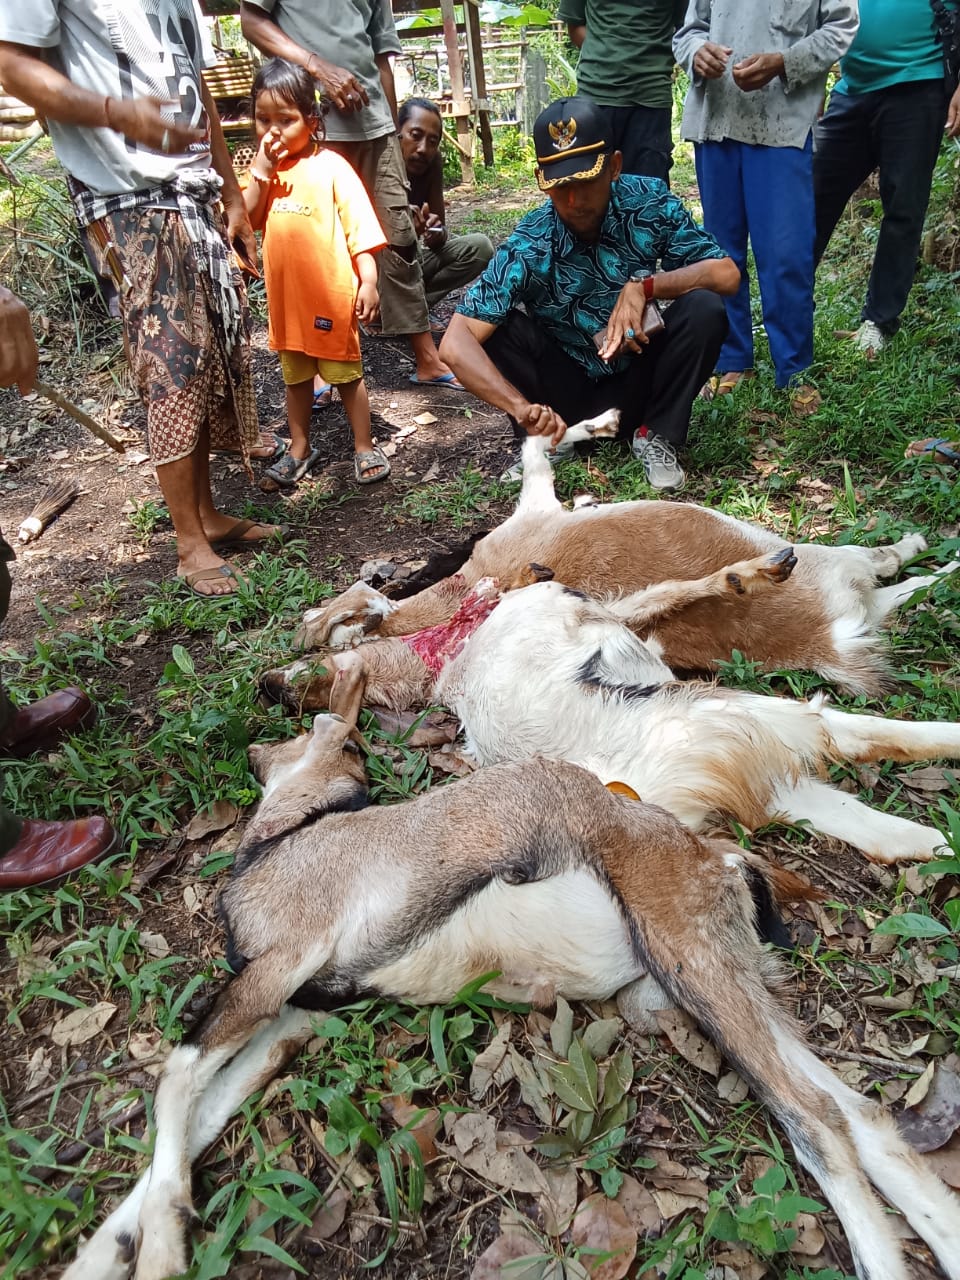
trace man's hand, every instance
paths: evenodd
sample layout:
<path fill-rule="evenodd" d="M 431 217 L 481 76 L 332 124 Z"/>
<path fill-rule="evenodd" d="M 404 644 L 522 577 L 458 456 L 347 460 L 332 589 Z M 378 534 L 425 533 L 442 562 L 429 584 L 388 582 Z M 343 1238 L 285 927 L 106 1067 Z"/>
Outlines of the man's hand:
<path fill-rule="evenodd" d="M 960 86 L 958 86 L 949 103 L 945 130 L 948 137 L 955 138 L 960 134 Z"/>
<path fill-rule="evenodd" d="M 319 83 L 324 94 L 336 109 L 346 114 L 358 112 L 369 104 L 369 95 L 364 87 L 351 72 L 325 60 L 315 53 L 311 53 L 306 65 L 308 72 Z"/>
<path fill-rule="evenodd" d="M 643 318 L 646 302 L 643 286 L 641 282 L 628 282 L 622 289 L 612 312 L 599 349 L 600 359 L 610 361 L 625 353 L 640 353 L 650 340 L 643 330 Z"/>
<path fill-rule="evenodd" d="M 429 205 L 425 203 L 421 205 L 410 205 L 409 208 L 411 219 L 413 221 L 415 232 L 418 238 L 422 237 L 425 233 L 427 228 L 427 221 L 430 215 Z"/>
<path fill-rule="evenodd" d="M 695 75 L 703 79 L 715 79 L 720 77 L 724 74 L 729 58 L 733 52 L 732 48 L 720 45 L 707 41 L 697 50 L 693 60 L 693 70 Z"/>
<path fill-rule="evenodd" d="M 0 386 L 5 388 L 17 384 L 21 395 L 26 395 L 33 390 L 38 364 L 38 353 L 27 307 L 10 291 L 0 285 Z"/>
<path fill-rule="evenodd" d="M 423 208 L 426 212 L 424 234 L 424 239 L 427 246 L 433 249 L 439 248 L 444 242 L 446 238 L 446 230 L 439 216 L 429 211 L 429 206 L 425 204 Z"/>
<path fill-rule="evenodd" d="M 165 154 L 183 154 L 193 144 L 201 141 L 206 135 L 206 130 L 174 122 L 170 118 L 173 103 L 153 98 L 119 98 L 109 97 L 106 112 L 108 126 L 131 141 L 139 143 L 151 150 Z"/>
<path fill-rule="evenodd" d="M 547 404 L 532 404 L 528 402 L 525 409 L 521 408 L 514 416 L 520 427 L 530 435 L 549 435 L 554 446 L 560 443 L 567 429 L 567 425 L 563 418 Z"/>
<path fill-rule="evenodd" d="M 228 241 L 233 248 L 242 268 L 252 276 L 259 278 L 260 274 L 257 265 L 257 249 L 256 240 L 242 196 L 225 195 L 223 199 L 224 214 Z"/>
<path fill-rule="evenodd" d="M 732 72 L 734 82 L 744 93 L 759 90 L 778 77 L 784 75 L 784 62 L 782 53 L 763 53 L 752 55 L 733 65 Z"/>

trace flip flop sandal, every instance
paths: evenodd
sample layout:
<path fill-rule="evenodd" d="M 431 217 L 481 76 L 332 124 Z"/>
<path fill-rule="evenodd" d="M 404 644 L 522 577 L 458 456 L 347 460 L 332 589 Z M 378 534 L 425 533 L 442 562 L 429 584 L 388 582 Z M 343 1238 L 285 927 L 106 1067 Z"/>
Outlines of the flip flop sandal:
<path fill-rule="evenodd" d="M 289 535 L 289 528 L 285 525 L 271 525 L 251 519 L 243 519 L 236 522 L 222 537 L 211 539 L 211 546 L 222 550 L 261 546 L 271 541 L 282 541 Z M 245 536 L 249 531 L 258 528 L 271 530 L 267 534 L 251 538 Z"/>
<path fill-rule="evenodd" d="M 287 440 L 271 431 L 262 431 L 260 435 L 260 443 L 251 447 L 248 452 L 251 459 L 259 461 L 271 461 L 280 457 L 285 453 L 288 447 Z M 240 456 L 241 451 L 237 449 L 215 449 L 213 453 L 224 456 Z"/>
<path fill-rule="evenodd" d="M 960 443 L 944 438 L 914 441 L 909 444 L 904 454 L 905 458 L 921 458 L 927 456 L 935 462 L 943 462 L 957 465 L 960 461 Z"/>
<path fill-rule="evenodd" d="M 313 449 L 306 459 L 298 459 L 288 453 L 264 472 L 264 476 L 282 487 L 291 487 L 301 480 L 316 464 L 320 458 L 320 449 Z"/>
<path fill-rule="evenodd" d="M 425 387 L 431 387 L 444 386 L 459 390 L 465 390 L 463 384 L 459 381 L 454 373 L 448 372 L 429 379 L 420 379 L 416 373 L 409 376 L 409 381 L 415 385 Z"/>
<path fill-rule="evenodd" d="M 357 483 L 364 485 L 384 480 L 390 475 L 391 469 L 389 461 L 380 448 L 376 447 L 372 450 L 354 454 L 354 470 Z M 369 473 L 380 470 L 378 474 Z"/>
<path fill-rule="evenodd" d="M 797 389 L 790 402 L 793 413 L 800 416 L 806 416 L 816 413 L 822 404 L 822 396 L 816 388 L 811 386 L 802 386 Z"/>
<path fill-rule="evenodd" d="M 231 565 L 225 564 L 184 574 L 177 572 L 176 576 L 179 582 L 184 584 L 195 595 L 203 599 L 216 600 L 229 598 L 236 593 L 236 587 L 247 582 L 247 577 Z M 206 592 L 197 589 L 198 584 L 209 581 L 213 581 L 222 578 L 232 579 L 235 584 L 234 589 L 229 592 L 223 593 Z"/>
<path fill-rule="evenodd" d="M 754 379 L 756 375 L 754 370 L 745 370 L 741 371 L 732 371 L 719 375 L 714 394 L 722 396 L 732 394 L 742 382 L 750 381 Z"/>
<path fill-rule="evenodd" d="M 333 388 L 331 384 L 324 384 L 319 390 L 315 390 L 313 394 L 312 407 L 313 412 L 321 411 L 331 405 L 333 396 Z"/>

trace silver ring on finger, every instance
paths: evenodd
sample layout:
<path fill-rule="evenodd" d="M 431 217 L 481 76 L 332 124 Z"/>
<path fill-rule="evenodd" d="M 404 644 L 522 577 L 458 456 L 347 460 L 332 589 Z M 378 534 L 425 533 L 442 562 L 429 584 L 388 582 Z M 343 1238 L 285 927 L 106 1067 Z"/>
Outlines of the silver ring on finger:
<path fill-rule="evenodd" d="M 169 129 L 165 129 L 162 136 L 160 146 L 161 151 L 165 154 L 168 154 L 170 150 L 170 133 Z"/>
<path fill-rule="evenodd" d="M 626 338 L 630 340 L 634 339 L 636 335 L 635 331 L 632 327 L 628 327 L 625 333 Z"/>

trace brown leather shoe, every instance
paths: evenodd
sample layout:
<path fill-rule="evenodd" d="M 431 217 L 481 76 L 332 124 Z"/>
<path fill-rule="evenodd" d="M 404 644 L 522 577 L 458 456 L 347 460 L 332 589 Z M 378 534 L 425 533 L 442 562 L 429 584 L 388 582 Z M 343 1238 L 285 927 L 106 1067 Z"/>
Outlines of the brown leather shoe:
<path fill-rule="evenodd" d="M 96 709 L 87 694 L 77 687 L 69 687 L 53 693 L 17 711 L 0 738 L 0 754 L 24 757 L 38 751 L 52 748 L 69 732 L 88 727 L 96 720 Z"/>
<path fill-rule="evenodd" d="M 67 821 L 39 821 L 31 819 L 24 820 L 20 838 L 12 850 L 0 859 L 0 892 L 40 885 L 59 878 L 114 850 L 118 837 L 110 824 L 102 815 L 91 818 Z"/>

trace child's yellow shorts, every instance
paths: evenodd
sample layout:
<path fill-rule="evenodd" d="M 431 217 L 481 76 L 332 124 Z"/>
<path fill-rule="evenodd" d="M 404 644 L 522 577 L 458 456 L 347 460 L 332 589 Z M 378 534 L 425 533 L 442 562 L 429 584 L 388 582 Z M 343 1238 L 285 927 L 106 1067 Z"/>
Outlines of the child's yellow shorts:
<path fill-rule="evenodd" d="M 280 351 L 279 357 L 283 380 L 286 385 L 293 385 L 312 380 L 317 374 L 326 383 L 333 385 L 347 384 L 359 380 L 363 374 L 362 361 L 341 361 L 324 359 L 294 351 Z"/>

